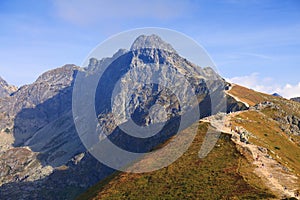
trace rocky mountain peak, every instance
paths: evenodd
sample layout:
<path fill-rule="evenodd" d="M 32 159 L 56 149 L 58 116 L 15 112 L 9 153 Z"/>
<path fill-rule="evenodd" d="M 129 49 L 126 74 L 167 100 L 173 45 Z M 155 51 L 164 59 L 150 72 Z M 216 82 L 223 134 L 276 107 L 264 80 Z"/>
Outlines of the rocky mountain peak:
<path fill-rule="evenodd" d="M 158 36 L 154 34 L 148 36 L 144 35 L 140 35 L 133 43 L 130 50 L 134 50 L 148 48 L 152 48 L 159 49 L 171 52 L 176 52 L 174 48 L 169 44 L 164 41 Z"/>
<path fill-rule="evenodd" d="M 0 98 L 3 97 L 7 96 L 17 90 L 17 87 L 10 85 L 1 77 L 0 78 Z"/>
<path fill-rule="evenodd" d="M 122 55 L 123 55 L 129 51 L 125 49 L 120 49 L 111 57 L 107 57 L 100 59 L 102 60 L 97 60 L 97 59 L 93 57 L 89 59 L 89 63 L 87 67 L 86 68 L 87 71 L 91 71 L 90 72 L 99 70 L 101 67 L 108 66 L 111 62 L 115 60 Z"/>

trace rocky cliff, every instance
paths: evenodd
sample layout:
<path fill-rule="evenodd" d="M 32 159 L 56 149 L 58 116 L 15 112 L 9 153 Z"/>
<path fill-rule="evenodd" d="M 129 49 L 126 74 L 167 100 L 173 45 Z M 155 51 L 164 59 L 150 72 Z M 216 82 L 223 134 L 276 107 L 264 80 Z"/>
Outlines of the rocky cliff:
<path fill-rule="evenodd" d="M 3 79 L 2 78 L 1 76 L 0 78 L 0 98 L 9 96 L 11 94 L 17 90 L 17 87 L 10 85 Z"/>

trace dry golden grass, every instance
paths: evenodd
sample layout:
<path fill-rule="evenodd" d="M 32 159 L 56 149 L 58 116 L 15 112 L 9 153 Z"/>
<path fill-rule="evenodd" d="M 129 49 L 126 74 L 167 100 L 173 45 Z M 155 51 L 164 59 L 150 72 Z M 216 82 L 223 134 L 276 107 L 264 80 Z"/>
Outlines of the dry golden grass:
<path fill-rule="evenodd" d="M 262 102 L 266 100 L 265 95 L 266 94 L 256 92 L 256 91 L 243 87 L 238 85 L 234 85 L 230 91 L 228 91 L 228 93 L 233 95 L 237 97 L 244 102 L 248 103 L 251 106 L 253 106 L 258 103 Z"/>

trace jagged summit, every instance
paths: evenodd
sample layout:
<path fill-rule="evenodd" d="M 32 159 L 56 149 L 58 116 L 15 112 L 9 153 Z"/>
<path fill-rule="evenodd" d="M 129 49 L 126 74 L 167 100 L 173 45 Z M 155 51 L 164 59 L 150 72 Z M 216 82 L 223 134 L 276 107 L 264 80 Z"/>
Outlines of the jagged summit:
<path fill-rule="evenodd" d="M 0 84 L 2 87 L 6 87 L 9 86 L 7 82 L 0 76 Z"/>
<path fill-rule="evenodd" d="M 164 41 L 158 36 L 154 34 L 148 36 L 144 35 L 140 35 L 133 43 L 130 50 L 135 50 L 145 48 L 153 48 L 160 49 L 172 52 L 176 52 L 174 48 L 169 44 Z"/>
<path fill-rule="evenodd" d="M 151 35 L 141 35 L 136 38 L 132 44 L 130 48 L 130 51 L 136 51 L 134 50 L 149 48 L 154 49 L 158 49 L 178 54 L 174 48 L 168 43 L 161 39 L 158 35 L 153 34 Z M 88 65 L 86 68 L 89 71 L 93 71 L 98 70 L 100 66 L 107 66 L 113 61 L 120 57 L 120 56 L 125 54 L 128 53 L 128 49 L 120 49 L 111 57 L 105 57 L 101 59 L 93 58 L 95 57 L 90 58 Z"/>
<path fill-rule="evenodd" d="M 3 97 L 7 96 L 17 90 L 17 87 L 10 85 L 0 76 L 0 98 Z"/>

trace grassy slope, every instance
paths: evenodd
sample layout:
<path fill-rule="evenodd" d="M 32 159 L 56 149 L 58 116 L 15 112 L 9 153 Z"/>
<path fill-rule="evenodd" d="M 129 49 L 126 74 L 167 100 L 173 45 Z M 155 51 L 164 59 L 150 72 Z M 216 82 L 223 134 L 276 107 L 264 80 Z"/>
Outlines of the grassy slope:
<path fill-rule="evenodd" d="M 255 137 L 250 137 L 250 142 L 263 147 L 267 148 L 271 154 L 271 156 L 277 160 L 281 164 L 292 170 L 292 172 L 300 177 L 300 136 L 288 135 L 280 129 L 280 123 L 279 123 L 273 119 L 278 117 L 282 118 L 288 115 L 294 115 L 299 117 L 300 113 L 300 103 L 291 101 L 286 99 L 260 93 L 256 93 L 256 96 L 259 96 L 261 99 L 255 103 L 258 103 L 264 101 L 269 101 L 275 103 L 280 108 L 278 109 L 267 108 L 259 112 L 257 111 L 248 111 L 240 114 L 235 117 L 232 122 L 233 126 L 241 126 L 245 128 L 249 131 L 254 134 Z M 235 86 L 235 95 L 240 96 L 244 96 L 245 89 L 239 86 Z M 250 99 L 248 101 L 254 100 L 253 95 L 249 95 Z"/>
<path fill-rule="evenodd" d="M 81 195 L 78 199 L 166 199 L 266 199 L 272 197 L 266 189 L 261 187 L 259 178 L 252 174 L 253 166 L 249 163 L 238 152 L 235 145 L 230 139 L 230 135 L 222 134 L 217 146 L 205 159 L 199 159 L 198 154 L 206 132 L 208 124 L 204 123 L 200 123 L 198 129 L 198 133 L 188 151 L 180 158 L 175 162 L 169 166 L 160 170 L 148 173 L 140 174 L 117 173 L 91 188 L 85 193 Z M 240 174 L 247 175 L 243 178 Z"/>
<path fill-rule="evenodd" d="M 276 133 L 281 134 L 282 138 L 280 139 L 288 140 L 292 140 L 295 145 L 296 143 L 299 148 L 300 144 L 300 136 L 290 135 L 285 134 L 280 128 L 280 124 L 272 119 L 278 118 L 282 118 L 288 115 L 294 115 L 300 118 L 300 103 L 289 100 L 283 98 L 265 94 L 263 93 L 256 92 L 253 90 L 248 89 L 241 86 L 235 85 L 230 92 L 230 93 L 238 97 L 242 100 L 253 105 L 266 101 L 272 102 L 276 104 L 279 108 L 279 110 L 267 108 L 258 113 L 258 112 L 247 111 L 246 113 L 236 117 L 239 118 L 246 119 L 243 123 L 246 129 L 253 130 L 255 134 L 259 136 L 264 133 L 264 129 L 269 126 L 269 132 L 271 132 L 271 138 L 272 136 L 276 137 L 276 135 L 272 135 L 272 133 Z M 247 119 L 247 118 L 251 117 L 253 123 Z"/>
<path fill-rule="evenodd" d="M 251 132 L 255 137 L 250 137 L 250 142 L 256 145 L 267 148 L 271 156 L 281 164 L 291 170 L 295 174 L 299 177 L 300 173 L 300 146 L 295 143 L 296 142 L 291 141 L 287 135 L 281 131 L 278 124 L 274 121 L 258 112 L 252 111 L 250 112 L 242 113 L 236 117 L 232 124 L 235 126 L 241 126 Z M 242 118 L 248 120 L 239 120 Z"/>
<path fill-rule="evenodd" d="M 228 93 L 233 95 L 237 97 L 242 101 L 247 103 L 251 106 L 253 106 L 258 103 L 261 102 L 265 101 L 267 98 L 265 94 L 261 93 L 255 91 L 238 85 L 234 85 L 230 91 L 228 91 Z"/>

